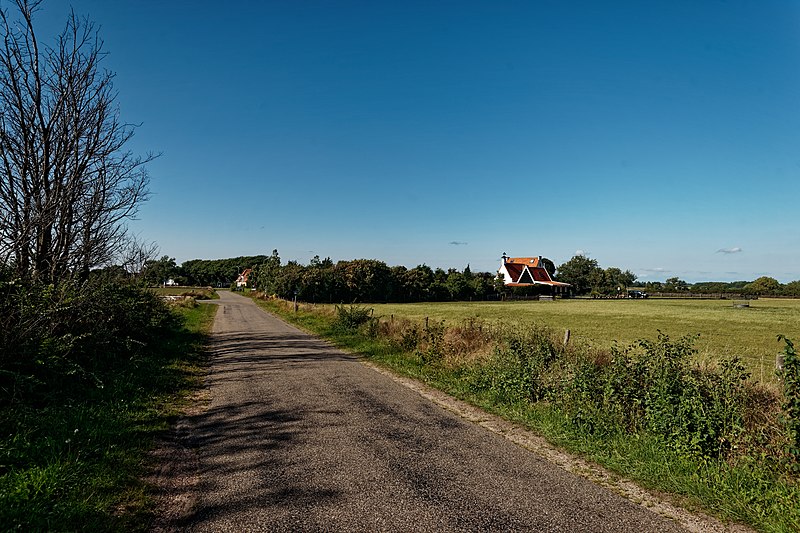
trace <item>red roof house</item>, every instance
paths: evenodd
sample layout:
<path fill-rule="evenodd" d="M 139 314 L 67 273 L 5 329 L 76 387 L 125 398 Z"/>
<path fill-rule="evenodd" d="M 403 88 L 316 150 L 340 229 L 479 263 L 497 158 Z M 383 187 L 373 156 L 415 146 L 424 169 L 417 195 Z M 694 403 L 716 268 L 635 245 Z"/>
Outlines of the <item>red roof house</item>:
<path fill-rule="evenodd" d="M 501 265 L 498 270 L 498 274 L 503 275 L 505 286 L 532 286 L 537 285 L 549 287 L 554 294 L 563 294 L 568 292 L 570 284 L 554 281 L 544 267 L 542 260 L 542 256 L 534 257 L 518 257 L 514 258 L 508 257 L 504 254 L 501 260 Z"/>
<path fill-rule="evenodd" d="M 247 286 L 249 274 L 250 275 L 252 271 L 252 269 L 247 268 L 249 269 L 246 269 L 237 277 L 236 284 L 237 287 Z"/>

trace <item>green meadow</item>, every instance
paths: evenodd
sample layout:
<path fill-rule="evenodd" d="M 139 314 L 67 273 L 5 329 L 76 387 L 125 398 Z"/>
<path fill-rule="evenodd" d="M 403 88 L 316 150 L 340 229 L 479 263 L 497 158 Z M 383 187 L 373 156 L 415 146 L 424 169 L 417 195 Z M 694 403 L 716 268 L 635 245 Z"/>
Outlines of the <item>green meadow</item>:
<path fill-rule="evenodd" d="M 736 308 L 732 300 L 694 300 L 685 299 L 612 300 L 574 299 L 549 301 L 475 302 L 422 303 L 418 304 L 370 304 L 377 316 L 407 318 L 413 320 L 442 320 L 451 325 L 474 319 L 490 324 L 501 324 L 524 327 L 528 325 L 544 325 L 555 330 L 571 330 L 571 341 L 607 349 L 614 345 L 625 346 L 641 339 L 655 339 L 659 330 L 671 337 L 697 336 L 695 344 L 699 361 L 713 361 L 737 355 L 746 363 L 757 380 L 773 381 L 775 356 L 783 346 L 775 340 L 778 333 L 800 341 L 800 300 L 784 299 L 767 299 L 751 300 L 749 308 Z"/>

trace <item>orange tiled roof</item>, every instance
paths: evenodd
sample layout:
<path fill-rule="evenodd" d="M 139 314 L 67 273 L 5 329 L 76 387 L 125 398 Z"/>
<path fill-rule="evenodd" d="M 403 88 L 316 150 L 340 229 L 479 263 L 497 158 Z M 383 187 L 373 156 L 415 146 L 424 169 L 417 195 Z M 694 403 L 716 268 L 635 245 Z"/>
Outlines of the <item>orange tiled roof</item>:
<path fill-rule="evenodd" d="M 513 280 L 518 280 L 523 272 L 524 265 L 515 263 L 513 264 L 506 262 L 505 265 L 506 269 Z"/>
<path fill-rule="evenodd" d="M 522 264 L 526 264 L 526 265 L 535 267 L 539 267 L 539 257 L 518 257 L 516 258 L 507 258 L 506 263 Z"/>

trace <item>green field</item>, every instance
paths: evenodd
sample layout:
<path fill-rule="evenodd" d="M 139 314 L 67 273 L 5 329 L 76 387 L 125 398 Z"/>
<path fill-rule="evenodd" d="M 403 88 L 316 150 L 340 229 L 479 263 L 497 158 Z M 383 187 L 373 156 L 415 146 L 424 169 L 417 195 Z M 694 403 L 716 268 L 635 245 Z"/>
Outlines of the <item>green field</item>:
<path fill-rule="evenodd" d="M 774 358 L 781 348 L 775 337 L 780 333 L 800 341 L 800 300 L 780 299 L 763 299 L 750 301 L 750 308 L 735 308 L 731 300 L 599 300 L 576 299 L 572 300 L 495 302 L 464 302 L 401 304 L 368 304 L 375 309 L 375 315 L 403 317 L 415 320 L 443 320 L 453 325 L 475 317 L 485 322 L 524 326 L 528 324 L 545 325 L 559 331 L 570 329 L 573 340 L 601 348 L 610 348 L 615 341 L 623 346 L 641 339 L 655 339 L 659 330 L 671 337 L 700 334 L 695 344 L 700 360 L 715 361 L 723 357 L 738 356 L 748 364 L 755 378 L 767 381 L 774 380 Z"/>

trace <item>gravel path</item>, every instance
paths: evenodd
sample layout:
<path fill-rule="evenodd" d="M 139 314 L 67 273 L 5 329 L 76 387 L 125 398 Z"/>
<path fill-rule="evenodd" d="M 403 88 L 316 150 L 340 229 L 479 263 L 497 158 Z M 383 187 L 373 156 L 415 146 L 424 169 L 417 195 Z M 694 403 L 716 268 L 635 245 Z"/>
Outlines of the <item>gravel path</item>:
<path fill-rule="evenodd" d="M 657 532 L 684 531 L 678 524 L 572 473 L 439 405 L 346 354 L 262 311 L 246 298 L 222 290 L 211 342 L 212 366 L 207 382 L 208 405 L 189 415 L 178 426 L 179 440 L 193 451 L 194 463 L 165 473 L 190 480 L 174 484 L 170 498 L 176 508 L 155 528 L 163 530 L 220 531 L 559 531 Z"/>

